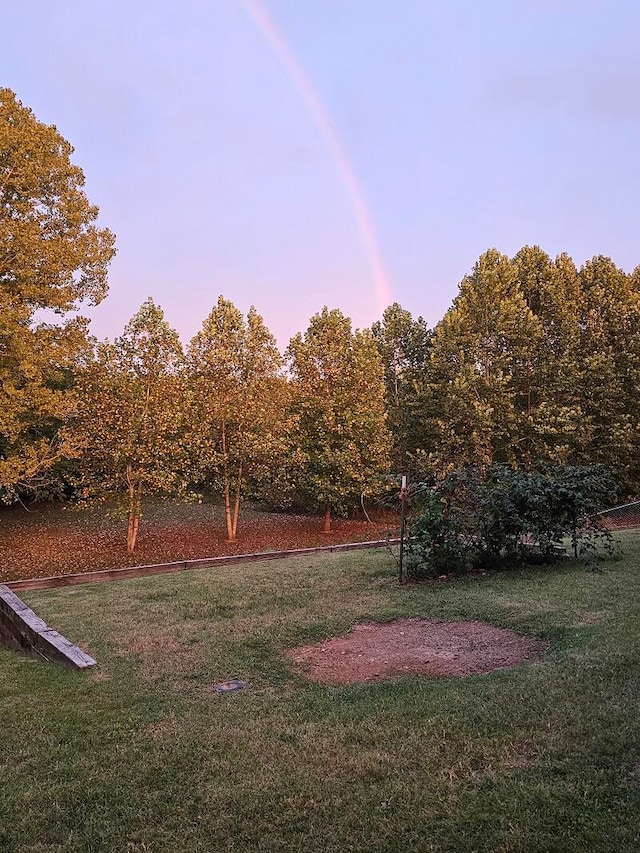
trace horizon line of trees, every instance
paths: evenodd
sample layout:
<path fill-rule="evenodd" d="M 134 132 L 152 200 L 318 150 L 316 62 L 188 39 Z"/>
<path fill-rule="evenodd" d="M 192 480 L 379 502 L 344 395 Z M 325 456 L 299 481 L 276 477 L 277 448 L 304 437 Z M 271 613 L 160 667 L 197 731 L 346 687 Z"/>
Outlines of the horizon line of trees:
<path fill-rule="evenodd" d="M 637 272 L 627 276 L 608 259 L 596 256 L 578 271 L 566 254 L 553 261 L 538 247 L 525 247 L 512 260 L 492 249 L 484 254 L 461 284 L 458 297 L 434 330 L 395 303 L 371 329 L 352 331 L 351 321 L 336 309 L 315 314 L 305 334 L 295 335 L 283 357 L 255 307 L 245 316 L 222 296 L 185 350 L 154 300 L 148 299 L 116 340 L 85 345 L 63 393 L 74 404 L 55 428 L 67 463 L 50 474 L 75 487 L 82 501 L 122 498 L 128 510 L 128 550 L 135 546 L 144 497 L 163 495 L 184 498 L 204 489 L 219 494 L 224 506 L 228 539 L 235 540 L 243 495 L 258 496 L 273 506 L 323 510 L 328 531 L 332 512 L 344 512 L 364 494 L 375 496 L 388 488 L 390 473 L 410 470 L 414 477 L 440 480 L 457 468 L 505 463 L 516 466 L 607 464 L 629 494 L 637 490 L 639 481 L 638 448 L 640 409 L 636 399 L 640 375 L 640 301 Z"/>
<path fill-rule="evenodd" d="M 439 482 L 455 469 L 505 463 L 514 467 L 605 464 L 613 471 L 626 496 L 640 490 L 640 267 L 629 275 L 604 256 L 596 256 L 578 269 L 566 253 L 552 259 L 539 247 L 524 247 L 512 259 L 490 248 L 462 281 L 454 303 L 433 329 L 395 303 L 371 329 L 355 330 L 341 311 L 325 308 L 313 317 L 305 333 L 294 336 L 283 356 L 255 308 L 245 316 L 222 295 L 186 349 L 151 298 L 145 302 L 117 339 L 98 343 L 89 337 L 87 321 L 74 315 L 83 302 L 98 303 L 107 295 L 107 268 L 115 252 L 115 235 L 97 225 L 98 209 L 85 198 L 82 171 L 70 161 L 73 149 L 52 126 L 42 125 L 9 89 L 0 89 L 0 496 L 7 504 L 28 494 L 38 496 L 70 483 L 83 501 L 121 498 L 128 514 L 128 548 L 134 548 L 144 499 L 154 494 L 185 497 L 204 487 L 218 493 L 224 505 L 228 538 L 237 537 L 242 495 L 257 495 L 275 506 L 293 505 L 322 511 L 328 530 L 333 512 L 344 512 L 365 493 L 373 496 L 386 490 L 391 472 Z M 51 309 L 61 317 L 58 324 L 36 322 L 38 310 Z"/>
<path fill-rule="evenodd" d="M 77 407 L 63 430 L 74 464 L 66 474 L 81 501 L 121 500 L 128 514 L 128 551 L 134 550 L 144 497 L 154 495 L 188 499 L 204 491 L 218 495 L 223 503 L 228 541 L 236 541 L 242 498 L 248 493 L 281 508 L 295 506 L 324 512 L 324 531 L 330 532 L 332 512 L 345 512 L 361 494 L 373 494 L 377 480 L 388 468 L 389 437 L 386 428 L 381 364 L 372 332 L 352 331 L 351 321 L 339 311 L 326 309 L 312 318 L 306 334 L 293 337 L 284 360 L 259 314 L 252 307 L 246 317 L 222 295 L 185 351 L 154 300 L 148 299 L 115 341 L 97 344 L 93 356 L 79 369 L 73 391 Z"/>

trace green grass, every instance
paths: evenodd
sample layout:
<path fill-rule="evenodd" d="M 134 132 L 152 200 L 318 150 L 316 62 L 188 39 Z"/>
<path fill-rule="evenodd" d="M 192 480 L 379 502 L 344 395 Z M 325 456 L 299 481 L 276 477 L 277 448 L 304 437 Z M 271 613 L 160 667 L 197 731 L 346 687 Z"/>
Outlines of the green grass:
<path fill-rule="evenodd" d="M 23 597 L 44 619 L 97 657 L 101 667 L 93 673 L 71 673 L 0 649 L 0 851 L 57 851 L 127 853 L 191 853 L 195 851 L 546 851 L 635 851 L 640 849 L 640 535 L 623 534 L 624 557 L 596 574 L 570 562 L 557 569 L 521 571 L 397 588 L 389 556 L 378 551 L 234 567 L 29 594 Z M 357 620 L 392 618 L 401 615 L 479 619 L 547 639 L 550 651 L 540 660 L 489 675 L 454 679 L 404 678 L 383 683 L 337 687 L 316 686 L 293 674 L 280 653 L 286 648 L 348 630 Z M 210 692 L 211 683 L 235 676 L 248 680 L 249 689 L 222 697 Z"/>

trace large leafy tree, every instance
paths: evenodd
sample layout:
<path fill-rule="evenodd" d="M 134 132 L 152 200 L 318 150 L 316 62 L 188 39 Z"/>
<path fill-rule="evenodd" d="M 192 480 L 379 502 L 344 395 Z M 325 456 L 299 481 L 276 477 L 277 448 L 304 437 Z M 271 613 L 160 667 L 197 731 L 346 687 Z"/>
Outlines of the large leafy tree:
<path fill-rule="evenodd" d="M 415 321 L 410 312 L 402 308 L 397 302 L 385 309 L 381 321 L 374 323 L 372 331 L 384 369 L 385 400 L 388 416 L 388 427 L 392 437 L 391 460 L 397 471 L 406 471 L 416 451 L 424 447 L 430 440 L 425 434 L 425 392 L 428 382 L 428 373 L 430 342 L 430 332 L 422 316 Z"/>
<path fill-rule="evenodd" d="M 458 297 L 434 332 L 430 365 L 436 440 L 430 456 L 434 471 L 440 474 L 464 464 L 488 465 L 495 461 L 517 462 L 523 458 L 526 445 L 523 441 L 523 424 L 530 416 L 530 393 L 536 350 L 541 333 L 539 322 L 529 307 L 518 285 L 516 265 L 493 248 L 481 256 L 470 275 L 462 281 Z"/>
<path fill-rule="evenodd" d="M 66 420 L 74 403 L 67 392 L 71 382 L 71 372 L 80 352 L 86 347 L 86 322 L 80 318 L 65 319 L 65 315 L 79 307 L 83 300 L 94 304 L 105 298 L 107 267 L 114 254 L 114 236 L 106 229 L 97 227 L 98 208 L 90 203 L 83 190 L 84 177 L 80 168 L 71 162 L 73 148 L 54 127 L 39 122 L 31 111 L 20 103 L 13 92 L 5 88 L 0 89 L 0 496 L 10 501 L 26 489 L 34 491 L 46 482 L 51 467 L 68 452 L 57 428 Z M 60 315 L 60 323 L 38 322 L 37 312 L 43 308 Z"/>
<path fill-rule="evenodd" d="M 282 359 L 275 340 L 253 306 L 245 318 L 232 302 L 221 297 L 189 345 L 187 362 L 191 417 L 190 444 L 197 480 L 222 493 L 228 541 L 236 541 L 242 495 L 249 483 L 256 485 L 270 478 L 277 467 L 281 466 L 288 447 L 290 424 L 287 383 L 282 373 Z"/>
<path fill-rule="evenodd" d="M 299 441 L 303 459 L 298 475 L 298 490 L 307 504 L 324 510 L 325 532 L 330 531 L 331 511 L 343 511 L 358 500 L 361 494 L 370 494 L 376 489 L 376 478 L 387 470 L 390 442 L 390 437 L 386 426 L 383 369 L 376 343 L 370 331 L 352 331 L 351 321 L 338 310 L 325 309 L 313 317 L 304 336 L 298 334 L 291 341 L 287 352 L 291 377 L 294 411 L 299 421 Z"/>
<path fill-rule="evenodd" d="M 580 399 L 583 296 L 577 271 L 571 259 L 565 253 L 553 261 L 538 246 L 522 248 L 513 260 L 516 267 L 518 286 L 529 308 L 539 323 L 540 333 L 531 354 L 530 370 L 522 389 L 519 405 L 521 412 L 520 458 L 528 462 L 544 460 L 562 464 L 579 459 L 590 437 Z"/>
<path fill-rule="evenodd" d="M 511 260 L 492 250 L 484 254 L 461 285 L 459 295 L 435 331 L 432 341 L 429 374 L 432 408 L 426 413 L 432 436 L 430 460 L 436 474 L 466 464 L 487 465 L 494 461 L 530 465 L 541 462 L 575 465 L 606 463 L 629 494 L 640 487 L 640 408 L 637 391 L 640 381 L 640 297 L 637 273 L 630 277 L 608 258 L 598 256 L 587 262 L 579 272 L 566 254 L 552 261 L 539 247 L 525 247 Z"/>
<path fill-rule="evenodd" d="M 144 498 L 152 495 L 171 496 L 185 492 L 188 484 L 188 459 L 186 446 L 183 392 L 180 375 L 184 356 L 178 336 L 165 320 L 162 310 L 149 298 L 113 344 L 106 342 L 97 347 L 96 356 L 80 374 L 78 382 L 78 409 L 71 433 L 79 460 L 81 495 L 87 501 L 117 500 L 124 508 L 128 518 L 127 549 L 130 554 L 135 547 Z"/>
<path fill-rule="evenodd" d="M 609 465 L 615 472 L 620 484 L 630 492 L 636 492 L 640 485 L 640 405 L 638 394 L 640 383 L 640 295 L 634 285 L 634 278 L 621 270 L 608 257 L 596 256 L 585 264 L 578 273 L 583 293 L 582 332 L 580 347 L 580 379 L 578 391 L 589 434 L 588 454 L 590 459 Z"/>

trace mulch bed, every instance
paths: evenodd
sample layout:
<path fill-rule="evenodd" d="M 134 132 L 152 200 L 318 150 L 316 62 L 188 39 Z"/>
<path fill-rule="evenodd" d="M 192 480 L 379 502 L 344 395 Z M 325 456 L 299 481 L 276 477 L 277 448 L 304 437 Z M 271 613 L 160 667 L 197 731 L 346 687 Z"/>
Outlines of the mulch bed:
<path fill-rule="evenodd" d="M 459 677 L 513 667 L 521 662 L 539 657 L 547 647 L 542 641 L 478 621 L 461 621 L 445 622 L 432 619 L 408 618 L 385 623 L 360 623 L 346 635 L 291 650 L 285 656 L 294 663 L 298 673 L 313 681 L 335 685 L 375 681 L 399 676 L 420 675 L 435 677 Z"/>
<path fill-rule="evenodd" d="M 393 517 L 370 524 L 360 520 L 334 519 L 330 535 L 322 533 L 322 519 L 318 517 L 261 512 L 248 508 L 241 514 L 237 542 L 227 543 L 222 508 L 210 504 L 196 505 L 155 504 L 149 507 L 141 521 L 138 542 L 133 556 L 126 553 L 126 520 L 112 516 L 104 509 L 81 511 L 72 506 L 57 504 L 43 504 L 32 506 L 28 512 L 19 505 L 0 511 L 0 583 L 13 580 L 89 572 L 131 566 L 258 552 L 313 547 L 382 538 L 389 532 L 396 536 L 397 520 Z"/>

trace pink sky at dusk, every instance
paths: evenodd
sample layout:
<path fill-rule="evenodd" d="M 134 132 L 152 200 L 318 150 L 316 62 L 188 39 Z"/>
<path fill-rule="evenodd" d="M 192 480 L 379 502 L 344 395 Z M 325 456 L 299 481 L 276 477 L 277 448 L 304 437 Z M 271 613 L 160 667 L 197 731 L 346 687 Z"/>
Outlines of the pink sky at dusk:
<path fill-rule="evenodd" d="M 118 255 L 112 266 L 109 297 L 92 314 L 94 335 L 114 337 L 149 294 L 187 341 L 222 293 L 244 311 L 254 303 L 283 346 L 324 305 L 341 308 L 360 328 L 379 318 L 384 305 L 394 300 L 434 325 L 452 301 L 461 278 L 491 245 L 510 255 L 526 244 L 538 244 L 553 256 L 566 250 L 578 264 L 603 253 L 629 271 L 640 262 L 636 224 L 640 106 L 639 6 L 630 0 L 609 2 L 532 0 L 487 3 L 369 0 L 233 0 L 83 4 L 67 0 L 27 0 L 4 11 L 3 81 L 42 121 L 55 124 L 76 149 L 74 159 L 86 172 L 88 197 L 101 207 L 101 221 L 118 234 Z"/>

